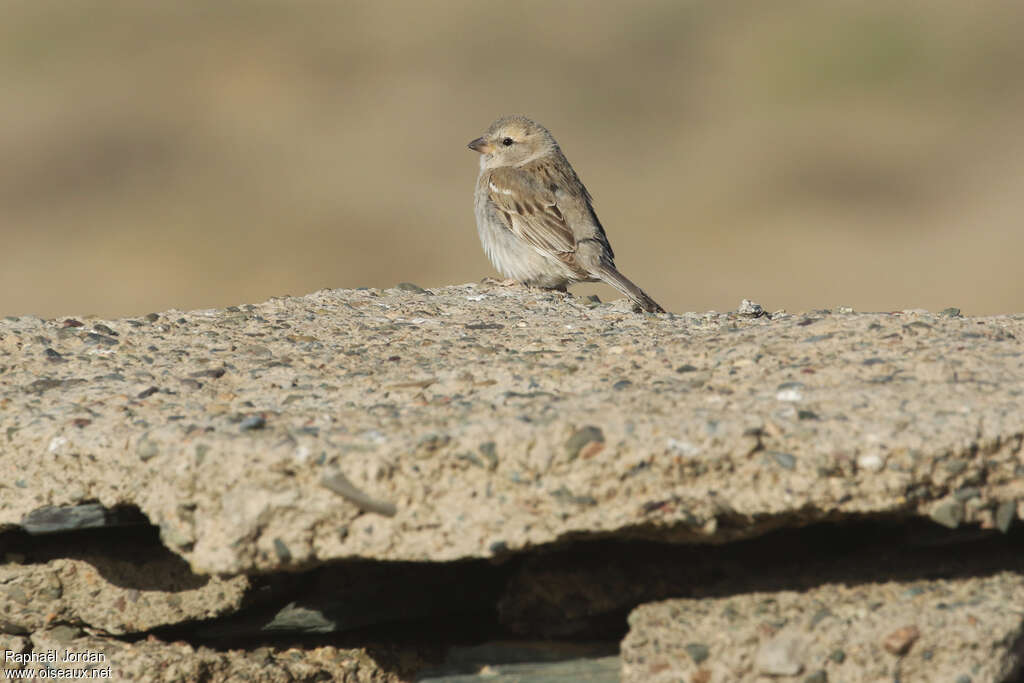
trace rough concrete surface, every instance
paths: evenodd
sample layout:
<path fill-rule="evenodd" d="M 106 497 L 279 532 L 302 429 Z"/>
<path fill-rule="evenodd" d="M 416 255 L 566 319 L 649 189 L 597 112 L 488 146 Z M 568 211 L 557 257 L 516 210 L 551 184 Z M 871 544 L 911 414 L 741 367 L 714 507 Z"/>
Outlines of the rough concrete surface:
<path fill-rule="evenodd" d="M 993 507 L 1024 492 L 1015 474 L 1023 429 L 1024 358 L 1020 354 L 1024 320 L 943 318 L 926 313 L 780 315 L 771 320 L 716 314 L 649 317 L 633 314 L 621 303 L 593 307 L 556 295 L 470 285 L 428 294 L 405 291 L 327 291 L 300 298 L 282 298 L 238 311 L 168 312 L 152 322 L 136 321 L 86 321 L 82 328 L 28 318 L 3 323 L 4 454 L 2 523 L 15 525 L 36 508 L 98 501 L 106 507 L 134 504 L 161 529 L 163 541 L 201 573 L 237 573 L 349 557 L 433 561 L 495 555 L 581 533 L 632 531 L 639 535 L 721 541 L 785 524 L 855 513 L 899 511 L 993 524 Z M 397 505 L 395 517 L 365 514 L 320 483 L 337 468 L 365 494 Z M 979 494 L 960 502 L 955 492 L 981 483 Z"/>
<path fill-rule="evenodd" d="M 249 582 L 244 575 L 224 578 L 193 576 L 183 564 L 157 560 L 135 562 L 120 561 L 97 555 L 74 559 L 55 559 L 44 564 L 20 565 L 9 561 L 0 566 L 0 612 L 4 631 L 11 633 L 28 633 L 45 627 L 53 621 L 83 623 L 106 633 L 120 635 L 149 630 L 156 627 L 212 617 L 235 610 L 240 606 Z"/>
<path fill-rule="evenodd" d="M 1016 672 L 1021 652 L 1012 648 L 1021 641 L 1024 606 L 1024 576 L 1004 573 L 972 580 L 897 582 L 852 585 L 832 584 L 804 592 L 750 593 L 715 599 L 681 599 L 643 605 L 630 614 L 630 633 L 622 643 L 623 680 L 632 683 L 664 683 L 683 680 L 731 681 L 756 680 L 767 681 L 790 677 L 806 681 L 1003 681 Z"/>
<path fill-rule="evenodd" d="M 278 682 L 335 681 L 347 683 L 388 683 L 399 679 L 394 675 L 380 670 L 366 653 L 358 650 L 341 650 L 329 646 L 298 650 L 264 648 L 252 651 L 237 650 L 218 652 L 205 648 L 195 648 L 187 644 L 144 641 L 128 645 L 105 639 L 83 636 L 70 639 L 65 634 L 43 631 L 33 637 L 25 647 L 39 653 L 56 652 L 57 663 L 49 663 L 49 669 L 109 668 L 111 680 L 164 681 L 254 680 Z M 22 668 L 47 668 L 47 662 L 27 662 Z M 82 680 L 89 675 L 77 675 Z"/>
<path fill-rule="evenodd" d="M 255 599 L 249 580 L 354 560 L 436 562 L 485 558 L 499 563 L 553 545 L 602 539 L 719 545 L 823 522 L 929 519 L 947 529 L 1010 530 L 1024 509 L 1021 450 L 1024 435 L 1024 315 L 966 319 L 955 312 L 856 313 L 848 310 L 766 314 L 753 304 L 736 313 L 641 315 L 622 301 L 607 303 L 495 284 L 473 284 L 427 291 L 411 285 L 388 290 L 330 290 L 222 310 L 169 312 L 125 320 L 9 318 L 0 322 L 0 524 L 6 530 L 0 596 L 12 636 L 35 634 L 49 623 L 69 623 L 114 636 L 219 616 Z M 174 554 L 146 566 L 113 558 L 51 555 L 19 565 L 23 536 L 113 524 L 135 508 L 159 529 L 160 543 Z M 89 576 L 98 581 L 93 605 L 72 598 Z"/>

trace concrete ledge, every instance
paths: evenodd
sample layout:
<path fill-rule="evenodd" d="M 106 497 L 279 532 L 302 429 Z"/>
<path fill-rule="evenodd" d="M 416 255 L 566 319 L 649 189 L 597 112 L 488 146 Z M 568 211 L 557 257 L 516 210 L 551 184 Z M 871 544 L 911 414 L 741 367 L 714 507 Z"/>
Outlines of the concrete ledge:
<path fill-rule="evenodd" d="M 499 560 L 587 539 L 643 540 L 671 544 L 721 544 L 821 522 L 930 519 L 948 529 L 1009 530 L 1023 510 L 1024 316 L 963 318 L 954 311 L 877 313 L 829 312 L 763 315 L 755 306 L 741 312 L 647 316 L 631 312 L 624 301 L 609 304 L 521 288 L 473 284 L 439 289 L 333 290 L 222 310 L 163 313 L 125 320 L 9 318 L 0 322 L 0 525 L 10 533 L 46 534 L 147 520 L 159 528 L 160 543 L 187 563 L 192 573 L 234 581 L 215 605 L 198 593 L 164 621 L 143 611 L 132 617 L 142 630 L 234 610 L 248 576 L 304 571 L 342 561 L 410 561 Z M 126 630 L 125 621 L 102 616 L 110 633 Z"/>

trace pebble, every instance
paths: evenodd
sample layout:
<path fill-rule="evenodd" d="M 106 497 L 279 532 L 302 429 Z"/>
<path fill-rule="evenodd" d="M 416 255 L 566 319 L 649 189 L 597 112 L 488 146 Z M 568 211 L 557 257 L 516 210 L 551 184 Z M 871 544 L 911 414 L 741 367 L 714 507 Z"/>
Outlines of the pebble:
<path fill-rule="evenodd" d="M 964 520 L 965 517 L 963 504 L 957 501 L 948 501 L 938 505 L 930 512 L 929 516 L 933 521 L 950 529 L 957 529 Z"/>
<path fill-rule="evenodd" d="M 220 378 L 226 373 L 226 367 L 220 367 L 218 368 L 212 368 L 190 373 L 188 377 L 197 378 L 201 377 Z"/>
<path fill-rule="evenodd" d="M 789 402 L 796 402 L 802 400 L 803 397 L 801 393 L 798 389 L 784 389 L 776 393 L 776 398 L 778 401 Z"/>
<path fill-rule="evenodd" d="M 407 282 L 401 282 L 395 287 L 399 290 L 413 292 L 421 294 L 429 294 L 427 290 L 413 283 Z"/>
<path fill-rule="evenodd" d="M 689 441 L 682 439 L 678 439 L 670 437 L 666 442 L 667 448 L 671 451 L 682 455 L 689 458 L 695 457 L 700 454 L 700 448 Z"/>
<path fill-rule="evenodd" d="M 755 665 L 760 673 L 771 676 L 791 676 L 799 674 L 803 669 L 802 656 L 803 644 L 797 637 L 790 635 L 780 635 L 765 642 L 760 646 L 755 656 Z"/>
<path fill-rule="evenodd" d="M 882 645 L 885 650 L 894 655 L 899 656 L 905 655 L 920 636 L 920 632 L 918 628 L 912 625 L 898 629 L 888 634 L 883 640 Z"/>
<path fill-rule="evenodd" d="M 266 425 L 266 418 L 262 415 L 252 415 L 242 420 L 240 424 L 240 431 L 257 430 L 262 430 Z"/>
<path fill-rule="evenodd" d="M 119 344 L 119 341 L 109 336 L 93 332 L 86 334 L 83 339 L 86 344 L 100 344 L 106 346 L 113 346 Z"/>
<path fill-rule="evenodd" d="M 827 608 L 821 608 L 814 614 L 809 622 L 808 629 L 811 630 L 815 629 L 820 622 L 829 617 L 833 616 L 833 613 Z"/>
<path fill-rule="evenodd" d="M 597 500 L 593 496 L 585 495 L 576 496 L 569 489 L 563 486 L 551 493 L 552 497 L 564 504 L 573 504 L 585 506 L 593 506 L 597 504 Z"/>
<path fill-rule="evenodd" d="M 51 378 L 44 378 L 33 381 L 24 388 L 25 393 L 34 393 L 41 394 L 46 391 L 63 385 L 63 381 Z"/>
<path fill-rule="evenodd" d="M 953 474 L 957 474 L 961 473 L 967 469 L 968 465 L 965 461 L 957 459 L 959 460 L 949 460 L 944 463 L 944 468 L 949 472 Z"/>
<path fill-rule="evenodd" d="M 765 315 L 764 308 L 759 304 L 750 300 L 743 299 L 736 312 L 741 316 L 757 318 Z"/>
<path fill-rule="evenodd" d="M 708 646 L 702 643 L 689 643 L 683 647 L 693 662 L 698 665 L 709 659 L 710 653 Z"/>
<path fill-rule="evenodd" d="M 320 479 L 322 485 L 352 503 L 365 512 L 371 512 L 389 517 L 393 517 L 397 512 L 397 507 L 391 502 L 375 499 L 359 489 L 340 471 L 336 470 Z"/>
<path fill-rule="evenodd" d="M 765 454 L 770 456 L 774 461 L 777 464 L 781 467 L 788 470 L 793 470 L 796 464 L 796 460 L 794 456 L 788 453 L 775 451 L 769 451 Z"/>
<path fill-rule="evenodd" d="M 497 454 L 496 445 L 494 441 L 489 441 L 480 444 L 478 448 L 480 453 L 487 461 L 488 465 L 487 469 L 492 471 L 496 469 L 499 461 Z"/>
<path fill-rule="evenodd" d="M 283 540 L 279 538 L 275 538 L 273 541 L 274 550 L 281 562 L 286 563 L 290 562 L 292 558 L 292 555 L 288 547 Z"/>
<path fill-rule="evenodd" d="M 879 472 L 884 466 L 884 461 L 879 455 L 872 453 L 868 454 L 863 454 L 857 458 L 857 463 L 858 467 L 866 471 L 873 472 Z"/>
<path fill-rule="evenodd" d="M 954 499 L 963 502 L 980 496 L 982 491 L 977 487 L 968 486 L 959 489 L 954 492 Z"/>
<path fill-rule="evenodd" d="M 47 631 L 47 634 L 56 642 L 64 644 L 82 635 L 83 631 L 79 628 L 67 625 L 59 625 Z"/>
<path fill-rule="evenodd" d="M 1016 516 L 1016 501 L 1002 501 L 996 510 L 995 519 L 996 526 L 1003 534 L 1008 532 Z"/>
<path fill-rule="evenodd" d="M 137 399 L 144 399 L 149 397 L 158 392 L 159 388 L 155 386 L 151 386 L 137 394 Z"/>
<path fill-rule="evenodd" d="M 137 450 L 137 454 L 142 461 L 148 461 L 159 454 L 159 448 L 157 444 L 145 438 L 138 443 Z"/>
<path fill-rule="evenodd" d="M 5 594 L 7 598 L 21 605 L 28 605 L 30 601 L 28 594 L 19 586 L 15 585 L 6 589 Z"/>
<path fill-rule="evenodd" d="M 800 382 L 786 382 L 781 384 L 777 388 L 776 399 L 780 401 L 793 402 L 802 400 L 803 396 L 801 390 L 806 386 Z"/>
<path fill-rule="evenodd" d="M 590 425 L 577 430 L 565 443 L 566 452 L 570 460 L 574 460 L 580 455 L 582 450 L 591 443 L 605 443 L 605 438 L 603 432 L 599 427 Z"/>

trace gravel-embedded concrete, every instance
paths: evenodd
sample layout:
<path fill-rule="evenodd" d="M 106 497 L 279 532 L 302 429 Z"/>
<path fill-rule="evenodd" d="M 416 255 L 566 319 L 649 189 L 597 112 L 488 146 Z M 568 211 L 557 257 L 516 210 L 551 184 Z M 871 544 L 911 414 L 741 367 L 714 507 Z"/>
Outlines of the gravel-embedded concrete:
<path fill-rule="evenodd" d="M 818 522 L 930 520 L 949 529 L 1011 530 L 1024 510 L 1024 410 L 1024 315 L 966 319 L 955 312 L 857 313 L 847 310 L 771 314 L 749 301 L 736 313 L 641 315 L 622 301 L 606 303 L 515 287 L 475 284 L 439 289 L 333 290 L 221 310 L 169 312 L 122 320 L 9 318 L 0 322 L 0 527 L 8 533 L 0 589 L 7 635 L 25 639 L 54 624 L 120 635 L 229 614 L 251 595 L 254 575 L 300 572 L 346 560 L 435 562 L 487 557 L 501 562 L 551 544 L 601 539 L 644 539 L 664 543 L 721 544 Z M 159 528 L 160 542 L 172 553 L 142 564 L 119 557 L 49 555 L 21 564 L 18 538 L 135 524 L 140 513 Z M 591 594 L 618 610 L 626 594 L 656 600 L 656 591 L 607 592 L 612 583 L 588 583 L 587 567 L 574 568 Z M 519 591 L 575 620 L 587 620 L 591 607 Z M 500 608 L 525 635 L 535 628 L 511 591 Z M 89 576 L 96 581 L 95 603 L 79 597 Z M 921 642 L 934 632 L 920 623 Z"/>
<path fill-rule="evenodd" d="M 665 683 L 683 680 L 730 681 L 769 681 L 773 680 L 870 682 L 898 680 L 912 683 L 932 681 L 1005 681 L 1020 668 L 1022 652 L 1014 647 L 1024 634 L 1024 575 L 1001 573 L 993 576 L 966 580 L 869 583 L 854 585 L 832 584 L 804 592 L 745 593 L 719 599 L 680 599 L 642 605 L 629 616 L 631 631 L 622 644 L 623 681 L 630 683 Z"/>
<path fill-rule="evenodd" d="M 7 319 L 0 327 L 0 403 L 4 408 L 1 523 L 15 525 L 37 508 L 97 501 L 107 507 L 134 504 L 161 529 L 163 541 L 201 573 L 228 573 L 298 567 L 335 558 L 434 560 L 493 556 L 577 534 L 628 533 L 661 539 L 720 542 L 780 526 L 870 512 L 930 515 L 945 523 L 994 525 L 999 504 L 1024 497 L 1017 475 L 1024 419 L 1020 406 L 1024 383 L 1024 318 L 967 319 L 926 313 L 777 315 L 754 318 L 733 314 L 637 315 L 622 302 L 603 304 L 516 288 L 468 285 L 422 293 L 399 290 L 328 291 L 231 310 L 171 312 L 132 321 Z M 368 499 L 396 506 L 395 516 L 382 515 L 322 484 L 338 471 Z"/>
<path fill-rule="evenodd" d="M 223 578 L 193 576 L 183 562 L 159 558 L 128 561 L 95 555 L 73 559 L 55 559 L 43 564 L 22 565 L 9 561 L 0 566 L 0 631 L 19 634 L 31 633 L 54 622 L 87 624 L 108 634 L 121 635 L 147 631 L 156 627 L 215 617 L 238 609 L 249 586 L 249 579 L 243 575 Z"/>
<path fill-rule="evenodd" d="M 109 680 L 128 680 L 143 683 L 162 681 L 262 681 L 277 683 L 312 683 L 322 681 L 336 681 L 340 683 L 393 683 L 403 679 L 398 673 L 381 669 L 365 651 L 327 646 L 310 648 L 262 648 L 250 651 L 240 650 L 214 651 L 204 647 L 196 648 L 184 643 L 168 643 L 145 641 L 128 644 L 101 638 L 79 635 L 73 639 L 58 631 L 42 631 L 32 637 L 31 643 L 21 643 L 24 652 L 55 653 L 56 662 L 31 661 L 7 664 L 9 669 L 108 669 L 110 674 L 91 674 L 68 676 L 73 679 L 102 678 Z"/>

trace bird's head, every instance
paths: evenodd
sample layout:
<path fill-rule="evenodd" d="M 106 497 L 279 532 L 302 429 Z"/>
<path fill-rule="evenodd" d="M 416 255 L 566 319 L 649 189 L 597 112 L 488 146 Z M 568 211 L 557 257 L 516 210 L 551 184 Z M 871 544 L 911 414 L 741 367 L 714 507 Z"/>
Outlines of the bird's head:
<path fill-rule="evenodd" d="M 558 145 L 548 130 L 539 124 L 522 115 L 510 115 L 501 117 L 494 121 L 482 136 L 470 142 L 468 147 L 481 154 L 481 168 L 496 168 L 521 166 L 552 153 L 558 149 Z"/>

